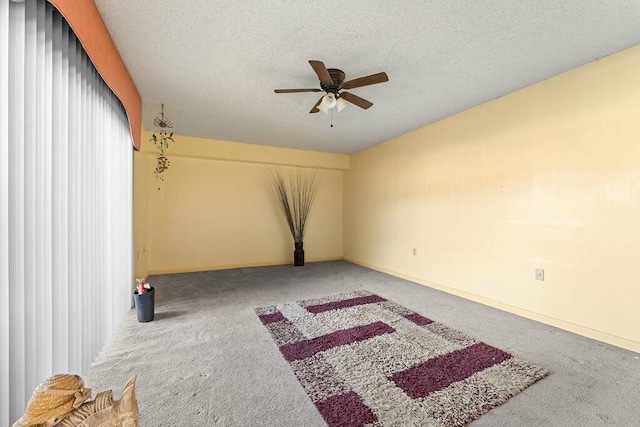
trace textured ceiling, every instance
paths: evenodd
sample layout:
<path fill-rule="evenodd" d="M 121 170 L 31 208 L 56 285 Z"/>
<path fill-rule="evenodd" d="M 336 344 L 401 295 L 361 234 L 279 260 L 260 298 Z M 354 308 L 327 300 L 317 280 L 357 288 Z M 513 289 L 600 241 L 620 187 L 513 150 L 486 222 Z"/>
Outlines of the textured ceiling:
<path fill-rule="evenodd" d="M 508 0 L 376 1 L 222 0 L 210 1 L 94 0 L 143 98 L 143 126 L 152 131 L 152 122 L 163 102 L 178 134 L 240 142 L 340 153 L 352 153 L 626 48 L 640 44 L 640 0 L 541 0 L 528 2 Z M 351 105 L 335 116 L 333 129 L 328 114 L 308 114 L 321 93 L 274 94 L 273 89 L 318 87 L 318 80 L 307 60 L 322 60 L 327 67 L 343 69 L 347 80 L 385 70 L 391 81 L 350 91 L 375 103 L 368 111 Z"/>

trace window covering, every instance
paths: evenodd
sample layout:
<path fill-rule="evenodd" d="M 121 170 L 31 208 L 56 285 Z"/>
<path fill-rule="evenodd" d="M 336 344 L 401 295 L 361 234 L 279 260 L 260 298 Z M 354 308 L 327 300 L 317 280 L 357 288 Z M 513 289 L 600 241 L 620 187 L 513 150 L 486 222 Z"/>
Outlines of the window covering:
<path fill-rule="evenodd" d="M 132 139 L 126 113 L 121 103 L 100 76 L 80 43 L 60 13 L 45 0 L 12 1 L 0 0 L 0 425 L 8 426 L 21 416 L 35 386 L 54 373 L 84 373 L 115 328 L 131 308 L 132 274 Z"/>

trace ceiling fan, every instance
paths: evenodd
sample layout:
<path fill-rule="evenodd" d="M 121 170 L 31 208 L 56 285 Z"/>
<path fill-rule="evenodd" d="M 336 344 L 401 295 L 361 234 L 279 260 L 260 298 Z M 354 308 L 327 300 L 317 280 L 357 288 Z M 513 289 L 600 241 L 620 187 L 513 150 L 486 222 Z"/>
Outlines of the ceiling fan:
<path fill-rule="evenodd" d="M 308 60 L 311 66 L 317 75 L 320 81 L 320 89 L 316 88 L 300 89 L 276 89 L 274 93 L 324 92 L 327 92 L 316 103 L 309 112 L 316 113 L 320 111 L 326 112 L 336 106 L 340 112 L 349 102 L 361 108 L 366 109 L 370 108 L 374 104 L 367 100 L 345 91 L 345 89 L 353 89 L 361 87 L 380 83 L 387 82 L 388 78 L 387 74 L 383 72 L 347 81 L 344 81 L 345 77 L 345 73 L 341 70 L 332 68 L 327 69 L 323 62 L 315 60 Z"/>

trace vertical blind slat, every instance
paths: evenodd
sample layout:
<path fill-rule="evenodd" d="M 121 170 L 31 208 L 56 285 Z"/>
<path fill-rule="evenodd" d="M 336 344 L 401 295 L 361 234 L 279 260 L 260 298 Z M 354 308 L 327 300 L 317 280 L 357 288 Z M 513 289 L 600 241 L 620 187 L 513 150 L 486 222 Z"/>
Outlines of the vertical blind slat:
<path fill-rule="evenodd" d="M 44 86 L 45 102 L 42 120 L 44 124 L 44 134 L 43 145 L 39 147 L 44 152 L 43 165 L 44 174 L 43 189 L 43 207 L 44 215 L 42 224 L 44 236 L 42 244 L 44 250 L 43 255 L 43 281 L 42 286 L 45 299 L 43 329 L 45 336 L 43 350 L 45 357 L 45 374 L 53 371 L 53 325 L 52 282 L 53 273 L 52 262 L 52 220 L 50 214 L 52 210 L 52 188 L 51 184 L 52 166 L 52 116 L 53 94 L 52 82 L 53 70 L 53 15 L 51 6 L 45 2 L 44 43 L 44 62 L 41 67 L 44 71 Z"/>
<path fill-rule="evenodd" d="M 37 2 L 25 2 L 25 19 L 26 25 L 25 34 L 24 75 L 24 89 L 25 114 L 24 141 L 36 141 L 36 128 L 35 124 L 37 99 L 36 78 L 37 32 Z M 38 209 L 36 193 L 36 144 L 26 143 L 24 147 L 25 151 L 25 186 L 24 190 L 25 202 L 25 242 L 33 242 L 36 238 L 36 213 Z M 26 372 L 25 385 L 27 390 L 37 384 L 37 335 L 37 311 L 25 309 L 25 358 Z M 25 263 L 25 304 L 28 305 L 37 292 L 36 270 L 31 263 Z M 36 260 L 36 246 L 26 244 L 24 256 L 25 260 Z"/>
<path fill-rule="evenodd" d="M 10 425 L 21 416 L 33 389 L 48 376 L 60 372 L 83 374 L 117 325 L 130 309 L 130 291 L 132 278 L 132 140 L 126 114 L 120 102 L 101 79 L 68 25 L 56 10 L 45 0 L 34 0 L 21 3 L 0 1 L 0 425 Z"/>
<path fill-rule="evenodd" d="M 69 318 L 74 319 L 80 318 L 80 303 L 78 297 L 80 278 L 77 273 L 78 265 L 77 257 L 79 252 L 77 240 L 78 229 L 77 225 L 80 215 L 79 195 L 76 188 L 80 177 L 76 168 L 68 168 L 68 198 L 69 202 L 68 219 L 69 232 L 68 249 Z M 69 104 L 68 125 L 70 141 L 79 141 L 78 126 L 78 92 L 77 88 L 78 80 L 77 58 L 81 53 L 74 37 L 69 37 Z M 69 322 L 69 370 L 76 372 L 82 372 L 79 352 L 80 332 L 77 322 Z M 73 165 L 78 164 L 76 149 L 68 149 L 67 154 L 69 164 Z"/>
<path fill-rule="evenodd" d="M 60 132 L 60 120 L 62 112 L 61 97 L 62 88 L 61 75 L 61 56 L 62 52 L 61 45 L 61 18 L 54 13 L 52 24 L 52 51 L 51 74 L 52 100 L 51 133 L 52 137 L 51 158 L 51 225 L 52 243 L 51 252 L 52 258 L 51 263 L 52 267 L 51 278 L 52 305 L 59 308 L 63 303 L 60 275 L 62 247 L 61 248 L 62 239 L 60 227 L 61 213 L 61 200 L 59 176 L 59 167 L 60 147 L 62 136 Z M 53 343 L 52 360 L 54 372 L 65 372 L 62 362 L 60 330 L 62 326 L 61 317 L 61 310 L 54 310 L 52 320 L 52 331 Z"/>
<path fill-rule="evenodd" d="M 9 184 L 8 167 L 8 91 L 9 87 L 8 78 L 8 61 L 2 60 L 0 64 L 0 378 L 9 378 L 9 344 L 10 340 L 9 321 L 9 279 L 8 275 L 9 263 L 8 220 L 8 188 Z M 9 42 L 9 2 L 0 2 L 0 59 L 8 58 Z M 9 395 L 9 381 L 0 381 L 0 421 L 0 425 L 8 425 L 8 417 L 10 404 Z"/>
<path fill-rule="evenodd" d="M 25 184 L 24 129 L 25 125 L 24 114 L 24 106 L 25 96 L 23 79 L 24 75 L 25 31 L 25 3 L 16 3 L 18 7 L 10 7 L 9 37 L 10 41 L 8 61 L 9 65 L 9 103 L 10 119 L 8 123 L 9 137 L 9 163 L 8 167 L 10 183 L 8 190 L 9 220 L 9 279 L 9 323 L 10 331 L 9 354 L 10 371 L 8 379 L 11 387 L 10 402 L 10 412 L 19 412 L 22 401 L 14 398 L 14 393 L 21 396 L 26 394 L 25 344 L 26 340 L 25 291 L 25 266 L 23 261 L 25 254 L 25 230 L 24 226 L 25 206 L 24 190 Z M 22 84 L 10 84 L 17 81 Z"/>
<path fill-rule="evenodd" d="M 45 332 L 46 319 L 45 315 L 47 306 L 45 295 L 45 247 L 42 243 L 36 247 L 35 267 L 36 279 L 36 293 L 33 297 L 35 303 L 36 319 L 36 350 L 38 359 L 35 372 L 35 378 L 43 378 L 48 371 L 47 360 L 45 351 L 47 336 Z M 36 211 L 36 242 L 45 242 L 45 223 L 46 217 L 44 209 L 45 189 L 47 178 L 45 171 L 45 154 L 43 149 L 35 149 L 36 163 L 35 178 L 36 186 L 36 200 L 39 207 Z M 35 123 L 36 137 L 34 146 L 39 148 L 45 146 L 45 121 L 41 118 L 45 116 L 46 87 L 45 80 L 45 66 L 35 66 L 36 104 L 36 118 Z M 45 5 L 40 2 L 34 2 L 37 6 L 36 45 L 36 64 L 44 64 L 46 60 L 46 41 L 45 32 L 47 11 Z"/>

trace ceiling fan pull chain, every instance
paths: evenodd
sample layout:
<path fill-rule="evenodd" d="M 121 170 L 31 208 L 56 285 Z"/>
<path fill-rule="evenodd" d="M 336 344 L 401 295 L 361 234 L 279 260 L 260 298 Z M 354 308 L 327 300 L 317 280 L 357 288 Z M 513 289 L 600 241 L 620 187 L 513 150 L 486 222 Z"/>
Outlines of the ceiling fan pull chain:
<path fill-rule="evenodd" d="M 333 128 L 333 111 L 334 109 L 332 108 L 329 110 L 330 114 L 330 127 Z"/>

